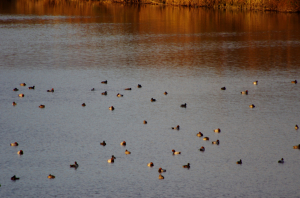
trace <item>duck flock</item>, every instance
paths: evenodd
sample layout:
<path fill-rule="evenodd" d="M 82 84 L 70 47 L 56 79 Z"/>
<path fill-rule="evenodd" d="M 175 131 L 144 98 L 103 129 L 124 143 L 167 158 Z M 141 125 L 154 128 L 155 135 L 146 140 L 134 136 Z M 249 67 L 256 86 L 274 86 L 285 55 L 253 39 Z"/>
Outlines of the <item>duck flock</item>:
<path fill-rule="evenodd" d="M 196 136 L 203 138 L 204 141 L 209 141 L 210 139 L 201 132 L 197 132 Z M 158 169 L 159 175 L 159 179 L 164 179 L 164 176 L 160 173 L 166 172 L 166 169 L 162 169 L 160 166 Z M 116 159 L 117 158 L 113 155 L 106 161 L 109 163 L 114 163 Z M 76 160 L 73 164 L 69 164 L 70 168 L 75 168 L 76 170 L 79 166 L 79 165 Z M 173 149 L 172 151 L 173 155 L 180 155 L 182 151 L 176 151 Z M 15 147 L 19 146 L 19 142 L 14 142 L 10 144 L 10 146 Z M 183 168 L 185 168 L 189 169 L 191 166 L 190 162 L 185 165 L 182 165 Z M 178 124 L 177 126 L 171 127 L 171 129 L 176 130 L 180 130 L 180 126 Z M 221 144 L 219 143 L 221 142 L 217 139 L 218 140 L 212 141 L 212 144 L 217 145 Z M 10 179 L 14 181 L 21 179 L 14 175 Z M 222 129 L 219 128 L 212 130 L 216 133 L 221 133 L 221 130 Z M 247 90 L 239 92 L 243 95 L 248 95 L 248 90 Z M 154 162 L 150 162 L 146 165 L 149 167 L 154 167 Z M 185 103 L 178 106 L 182 108 L 187 108 L 187 103 Z M 51 174 L 50 173 L 47 177 L 50 179 L 55 179 L 55 176 Z M 20 150 L 16 153 L 19 155 L 23 155 L 25 151 L 21 150 Z M 125 146 L 127 145 L 126 141 L 122 141 L 120 144 L 121 146 Z M 201 152 L 205 152 L 205 147 L 203 146 L 198 150 Z M 124 155 L 129 155 L 132 153 L 126 149 L 124 153 L 126 154 Z M 102 146 L 106 146 L 106 143 L 107 142 L 103 141 L 99 143 Z M 300 149 L 300 144 L 298 145 L 293 146 L 294 149 Z M 109 110 L 113 111 L 116 109 L 112 106 L 108 107 Z M 235 163 L 241 165 L 242 163 L 242 158 Z M 250 103 L 249 108 L 255 108 L 255 104 L 251 104 Z M 284 159 L 282 158 L 278 161 L 278 163 L 284 163 Z M 30 89 L 34 90 L 36 86 L 29 86 L 28 89 Z M 123 97 L 123 95 L 119 93 L 117 93 L 116 97 Z M 46 107 L 43 103 L 38 107 L 40 108 L 44 108 Z M 47 90 L 47 92 L 54 92 L 54 88 Z M 20 97 L 25 97 L 25 95 L 21 93 L 17 95 Z M 297 80 L 294 80 L 290 82 L 297 85 Z M 152 98 L 149 100 L 152 102 L 156 102 L 156 99 Z M 299 129 L 299 127 L 296 123 L 295 127 L 295 131 Z M 105 91 L 100 94 L 104 95 L 107 95 L 107 91 Z M 253 83 L 254 85 L 258 85 L 258 81 L 254 81 Z M 142 88 L 142 85 L 138 84 L 136 88 Z M 14 101 L 11 105 L 15 106 L 18 104 Z M 19 91 L 19 89 L 14 87 L 13 91 Z M 20 86 L 26 86 L 26 83 L 21 83 Z M 107 80 L 100 83 L 104 84 L 107 84 Z M 226 90 L 226 87 L 221 87 L 221 90 Z M 81 104 L 84 108 L 87 105 L 84 103 Z M 142 122 L 147 125 L 147 123 L 146 119 Z M 131 90 L 131 88 L 126 88 L 123 90 Z M 91 91 L 95 91 L 95 88 L 92 88 Z M 169 94 L 166 92 L 164 92 L 164 96 L 165 95 Z"/>

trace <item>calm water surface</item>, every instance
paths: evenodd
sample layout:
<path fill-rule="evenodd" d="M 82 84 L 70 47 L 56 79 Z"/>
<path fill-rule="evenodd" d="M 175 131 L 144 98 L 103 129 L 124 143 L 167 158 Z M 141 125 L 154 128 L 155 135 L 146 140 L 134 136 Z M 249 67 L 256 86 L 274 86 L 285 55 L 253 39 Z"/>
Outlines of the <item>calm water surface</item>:
<path fill-rule="evenodd" d="M 268 12 L 238 12 L 154 6 L 128 6 L 116 4 L 79 4 L 75 3 L 51 5 L 34 2 L 13 1 L 0 4 L 0 170 L 0 197 L 296 197 L 300 197 L 299 184 L 300 173 L 299 168 L 300 158 L 299 151 L 292 148 L 300 142 L 300 132 L 294 129 L 295 124 L 300 125 L 300 85 L 290 83 L 296 79 L 300 80 L 300 15 Z M 158 167 L 166 169 L 164 180 L 158 180 Z M 211 140 L 204 141 L 196 135 L 200 131 Z M 106 163 L 112 154 L 116 156 L 115 164 Z M 75 161 L 79 163 L 77 171 L 68 167 Z M 182 151 L 181 155 L 172 155 L 171 149 Z M 182 165 L 191 163 L 191 169 L 183 169 Z M 53 181 L 46 178 L 49 174 L 57 176 Z M 15 182 L 9 179 L 14 175 L 21 178 Z M 18 141 L 19 147 L 10 147 L 9 144 Z M 180 131 L 171 130 L 175 125 L 180 125 Z M 220 140 L 220 145 L 212 145 L 211 141 Z M 127 143 L 126 148 L 119 145 L 124 139 Z M 248 90 L 250 95 L 240 95 L 243 90 Z M 198 150 L 202 145 L 207 149 L 203 153 Z M 125 148 L 131 151 L 131 155 L 124 155 Z M 108 143 L 105 147 L 98 145 L 104 140 Z M 281 158 L 286 159 L 284 164 L 276 163 Z M 215 128 L 221 128 L 221 133 L 213 133 Z M 149 162 L 155 163 L 153 168 L 146 167 Z M 24 155 L 18 156 L 17 151 L 23 149 Z M 240 159 L 244 160 L 242 166 L 235 163 Z M 117 93 L 125 94 L 122 98 L 115 97 Z M 187 108 L 179 108 L 182 103 L 187 103 Z M 46 93 L 51 88 L 55 89 L 55 93 Z M 25 98 L 18 98 L 19 93 L 25 94 Z M 19 84 L 24 82 L 28 85 L 22 88 Z M 249 104 L 256 104 L 254 109 L 249 108 Z M 34 86 L 36 90 L 30 90 L 26 87 Z M 156 98 L 156 102 L 151 103 L 150 98 Z M 107 108 L 114 105 L 114 112 Z M 128 87 L 132 87 L 132 91 L 124 91 Z M 108 96 L 100 95 L 107 90 Z M 37 108 L 44 103 L 45 109 Z M 108 79 L 107 85 L 100 83 Z M 258 79 L 258 85 L 251 84 Z M 147 120 L 148 124 L 144 125 L 142 120 Z M 18 92 L 11 91 L 17 86 Z M 225 85 L 226 91 L 220 90 Z M 143 88 L 137 89 L 139 83 Z M 18 105 L 12 106 L 14 100 Z"/>

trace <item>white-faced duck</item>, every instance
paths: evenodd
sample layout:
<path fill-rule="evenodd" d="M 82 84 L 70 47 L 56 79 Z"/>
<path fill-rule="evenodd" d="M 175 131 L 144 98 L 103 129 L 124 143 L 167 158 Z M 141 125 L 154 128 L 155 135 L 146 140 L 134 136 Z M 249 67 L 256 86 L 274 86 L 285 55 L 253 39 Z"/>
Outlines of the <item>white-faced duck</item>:
<path fill-rule="evenodd" d="M 203 139 L 204 141 L 208 141 L 209 139 L 209 137 L 204 137 Z"/>
<path fill-rule="evenodd" d="M 91 91 L 95 91 L 95 88 L 92 88 Z"/>
<path fill-rule="evenodd" d="M 50 89 L 52 90 L 47 90 L 47 92 L 54 92 L 54 88 Z"/>
<path fill-rule="evenodd" d="M 21 83 L 20 86 L 26 86 L 26 83 Z"/>
<path fill-rule="evenodd" d="M 11 142 L 10 146 L 16 146 L 20 145 L 16 142 L 12 143 Z"/>
<path fill-rule="evenodd" d="M 176 152 L 173 148 L 172 153 L 173 151 L 173 155 L 177 155 L 182 153 L 178 151 L 177 150 Z"/>
<path fill-rule="evenodd" d="M 248 90 L 244 91 L 242 91 L 241 94 L 244 95 L 248 95 Z"/>
<path fill-rule="evenodd" d="M 103 81 L 100 83 L 104 84 L 107 84 L 107 80 Z"/>
<path fill-rule="evenodd" d="M 32 87 L 28 87 L 28 89 L 35 89 L 35 86 L 30 86 Z"/>
<path fill-rule="evenodd" d="M 56 177 L 53 175 L 49 174 L 48 177 L 50 179 L 54 179 Z"/>
<path fill-rule="evenodd" d="M 153 98 L 152 97 L 150 101 L 153 102 L 155 102 L 157 100 Z"/>
<path fill-rule="evenodd" d="M 217 141 L 213 141 L 212 144 L 213 144 L 219 145 L 219 140 L 215 140 Z"/>
<path fill-rule="evenodd" d="M 159 175 L 159 179 L 164 179 L 164 176 L 163 175 Z"/>
<path fill-rule="evenodd" d="M 19 91 L 19 89 L 15 88 L 14 87 L 13 91 Z"/>
<path fill-rule="evenodd" d="M 221 87 L 221 90 L 226 90 L 226 87 Z"/>
<path fill-rule="evenodd" d="M 126 141 L 124 141 L 120 143 L 120 145 L 125 146 L 126 146 Z"/>
<path fill-rule="evenodd" d="M 203 135 L 204 134 L 200 132 L 198 133 L 197 134 L 198 137 L 202 137 Z"/>
<path fill-rule="evenodd" d="M 82 103 L 82 106 L 85 107 L 87 105 L 84 103 Z"/>
<path fill-rule="evenodd" d="M 18 104 L 15 102 L 13 102 L 12 105 L 15 106 Z"/>
<path fill-rule="evenodd" d="M 131 154 L 131 152 L 126 149 L 125 152 L 126 155 Z"/>
<path fill-rule="evenodd" d="M 258 84 L 258 81 L 254 81 L 253 84 L 256 85 Z"/>
<path fill-rule="evenodd" d="M 176 127 L 172 127 L 173 130 L 179 130 L 180 128 L 180 126 L 178 124 Z"/>
<path fill-rule="evenodd" d="M 38 107 L 41 108 L 45 108 L 45 105 L 42 105 L 42 104 Z"/>
<path fill-rule="evenodd" d="M 162 169 L 161 166 L 158 170 L 159 173 L 166 172 L 166 169 Z"/>
<path fill-rule="evenodd" d="M 282 157 L 281 160 L 278 161 L 278 163 L 284 163 L 284 159 Z"/>
<path fill-rule="evenodd" d="M 137 88 L 141 88 L 143 87 L 139 84 L 138 83 Z"/>
<path fill-rule="evenodd" d="M 107 91 L 103 92 L 100 94 L 104 95 L 107 95 Z"/>
<path fill-rule="evenodd" d="M 298 130 L 299 129 L 298 125 L 295 125 L 295 130 Z"/>
<path fill-rule="evenodd" d="M 149 167 L 153 167 L 154 166 L 153 162 L 151 162 L 146 165 Z"/>
<path fill-rule="evenodd" d="M 297 80 L 293 80 L 295 81 L 290 81 L 292 82 L 290 83 L 297 84 Z"/>
<path fill-rule="evenodd" d="M 108 108 L 110 109 L 108 110 L 114 110 L 114 107 L 112 106 Z"/>
<path fill-rule="evenodd" d="M 220 133 L 221 132 L 220 128 L 216 128 L 218 129 L 214 129 L 215 134 L 216 133 Z"/>
<path fill-rule="evenodd" d="M 119 93 L 118 92 L 117 97 L 123 97 L 123 95 Z"/>
<path fill-rule="evenodd" d="M 165 95 L 169 94 L 165 91 L 164 94 Z"/>
<path fill-rule="evenodd" d="M 75 160 L 74 164 L 72 164 L 71 163 L 70 168 L 75 168 L 75 169 L 79 167 L 77 166 L 79 166 L 77 162 Z"/>
<path fill-rule="evenodd" d="M 123 90 L 131 90 L 131 88 L 126 88 Z"/>
<path fill-rule="evenodd" d="M 255 106 L 256 105 L 253 104 L 249 105 L 249 108 L 255 108 Z"/>
<path fill-rule="evenodd" d="M 17 95 L 20 97 L 24 97 L 24 94 L 20 93 L 22 94 Z"/>
<path fill-rule="evenodd" d="M 190 166 L 190 163 L 186 164 L 188 165 L 183 165 L 183 168 L 188 168 L 189 170 Z"/>
<path fill-rule="evenodd" d="M 15 174 L 12 178 L 11 176 L 11 180 L 16 181 L 14 180 L 19 180 L 21 178 L 17 178 Z"/>
<path fill-rule="evenodd" d="M 242 160 L 240 158 L 240 160 L 235 163 L 237 164 L 242 164 Z"/>
<path fill-rule="evenodd" d="M 202 146 L 199 150 L 203 152 L 205 151 L 205 147 Z"/>
<path fill-rule="evenodd" d="M 180 108 L 181 107 L 184 108 L 188 107 L 187 106 L 186 102 L 185 104 L 181 104 Z"/>
<path fill-rule="evenodd" d="M 99 143 L 101 144 L 99 145 L 105 146 L 106 144 L 106 142 L 104 141 Z"/>
<path fill-rule="evenodd" d="M 19 155 L 23 155 L 23 150 L 21 150 L 16 153 Z"/>

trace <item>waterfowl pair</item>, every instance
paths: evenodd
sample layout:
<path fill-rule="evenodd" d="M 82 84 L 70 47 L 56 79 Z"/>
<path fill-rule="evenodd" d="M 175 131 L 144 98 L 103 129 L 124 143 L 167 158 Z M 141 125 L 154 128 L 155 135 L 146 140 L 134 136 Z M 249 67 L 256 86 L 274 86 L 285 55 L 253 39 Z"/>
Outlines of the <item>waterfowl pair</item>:
<path fill-rule="evenodd" d="M 176 127 L 172 127 L 173 131 L 174 129 L 179 130 L 180 128 L 180 126 L 178 124 Z"/>
<path fill-rule="evenodd" d="M 15 174 L 12 178 L 11 176 L 11 180 L 16 181 L 14 180 L 19 180 L 21 178 L 17 178 Z"/>
<path fill-rule="evenodd" d="M 158 170 L 159 173 L 166 172 L 166 169 L 162 169 L 161 166 Z"/>
<path fill-rule="evenodd" d="M 49 174 L 48 177 L 50 179 L 54 179 L 56 177 L 53 175 Z"/>
<path fill-rule="evenodd" d="M 106 144 L 106 142 L 104 141 L 99 143 L 101 144 L 99 145 L 105 146 Z"/>
<path fill-rule="evenodd" d="M 75 160 L 74 164 L 72 164 L 71 163 L 70 168 L 75 168 L 75 169 L 79 167 L 77 166 L 79 166 L 77 162 Z"/>
<path fill-rule="evenodd" d="M 204 134 L 200 132 L 198 133 L 197 134 L 198 137 L 202 137 L 203 135 Z"/>
<path fill-rule="evenodd" d="M 153 162 L 151 162 L 146 165 L 149 167 L 153 167 L 154 166 Z"/>
<path fill-rule="evenodd" d="M 23 150 L 21 150 L 16 153 L 19 155 L 23 155 Z"/>
<path fill-rule="evenodd" d="M 177 150 L 176 152 L 173 148 L 172 153 L 173 151 L 173 155 L 177 155 L 182 153 L 178 151 Z"/>
<path fill-rule="evenodd" d="M 10 146 L 16 146 L 20 145 L 16 142 L 12 143 L 11 142 Z"/>
<path fill-rule="evenodd" d="M 189 170 L 190 166 L 190 163 L 186 164 L 188 165 L 183 165 L 183 168 L 188 168 Z"/>
<path fill-rule="evenodd" d="M 47 90 L 47 92 L 54 92 L 54 88 L 50 89 L 52 90 Z"/>

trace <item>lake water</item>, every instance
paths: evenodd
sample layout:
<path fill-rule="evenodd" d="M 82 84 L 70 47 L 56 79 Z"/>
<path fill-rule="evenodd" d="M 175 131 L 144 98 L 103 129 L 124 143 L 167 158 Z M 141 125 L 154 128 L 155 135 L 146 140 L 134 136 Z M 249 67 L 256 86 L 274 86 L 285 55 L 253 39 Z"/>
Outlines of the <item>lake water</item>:
<path fill-rule="evenodd" d="M 295 13 L 247 12 L 174 7 L 87 3 L 49 4 L 33 1 L 25 2 L 20 0 L 0 3 L 0 171 L 0 197 L 300 197 L 299 184 L 300 151 L 292 148 L 300 143 L 300 130 L 294 130 L 296 124 L 300 125 L 300 85 L 290 83 L 296 79 L 300 81 L 300 15 Z M 165 179 L 159 180 L 158 167 L 168 170 L 163 175 Z M 205 141 L 195 135 L 200 131 L 211 140 Z M 114 164 L 106 163 L 112 154 L 117 157 Z M 75 160 L 80 167 L 75 170 L 69 167 Z M 9 179 L 15 174 L 20 180 L 14 182 Z M 10 142 L 19 142 L 19 147 L 11 147 Z M 181 168 L 186 163 L 192 164 L 190 169 Z M 172 155 L 172 150 L 181 151 L 181 155 Z M 52 181 L 46 177 L 50 174 L 57 176 Z M 220 128 L 222 133 L 213 133 L 215 128 Z M 98 144 L 104 140 L 108 144 L 104 147 Z M 217 139 L 221 140 L 219 145 L 211 144 Z M 120 146 L 121 141 L 127 141 L 126 147 Z M 155 163 L 152 169 L 146 165 L 150 162 Z M 24 150 L 22 157 L 17 154 L 18 150 Z M 282 158 L 286 161 L 283 165 L 277 162 Z M 241 166 L 235 163 L 240 159 L 244 162 Z M 125 155 L 125 149 L 131 151 L 131 155 Z M 198 151 L 201 146 L 205 147 L 205 152 Z M 246 90 L 250 91 L 248 95 L 240 94 Z M 115 106 L 114 112 L 109 110 L 109 106 Z M 26 94 L 22 99 L 17 95 L 21 93 Z M 254 109 L 249 108 L 249 104 L 256 104 Z M 54 87 L 54 93 L 45 92 Z M 171 130 L 179 124 L 180 130 Z M 22 87 L 18 84 L 26 82 L 27 86 Z M 107 90 L 107 97 L 100 94 Z M 28 86 L 34 86 L 35 90 L 29 90 Z M 187 108 L 179 107 L 187 102 Z M 119 92 L 125 97 L 116 97 Z M 44 103 L 44 110 L 38 107 Z M 149 102 L 154 97 L 157 102 Z M 257 80 L 259 85 L 252 85 Z M 143 88 L 136 88 L 139 83 Z M 15 86 L 20 91 L 14 92 Z M 149 124 L 142 124 L 146 119 Z M 12 106 L 14 100 L 18 105 Z M 131 91 L 123 90 L 132 87 Z M 226 90 L 220 90 L 225 85 Z M 85 108 L 80 105 L 86 103 Z M 102 84 L 105 79 L 108 83 Z"/>

